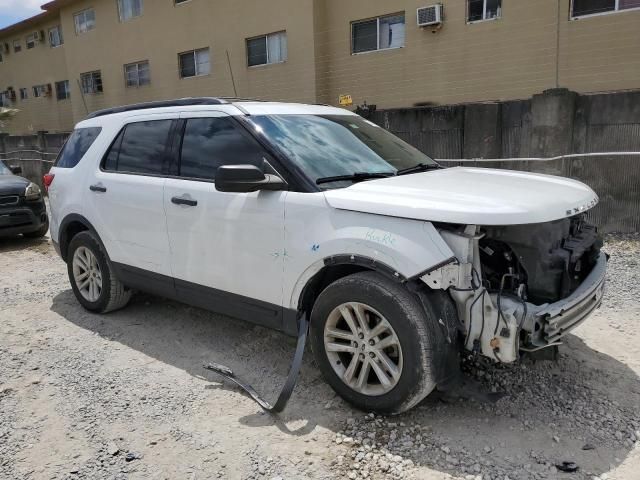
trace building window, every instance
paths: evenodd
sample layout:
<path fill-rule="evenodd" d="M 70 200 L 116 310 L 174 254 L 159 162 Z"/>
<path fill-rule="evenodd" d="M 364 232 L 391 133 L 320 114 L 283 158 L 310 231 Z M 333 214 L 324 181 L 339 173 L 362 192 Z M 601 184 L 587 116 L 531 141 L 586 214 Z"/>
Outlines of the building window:
<path fill-rule="evenodd" d="M 247 50 L 248 66 L 253 66 L 285 62 L 287 59 L 287 37 L 286 32 L 276 32 L 268 35 L 247 39 Z"/>
<path fill-rule="evenodd" d="M 22 49 L 21 41 L 19 40 L 14 40 L 13 44 L 14 52 L 15 53 L 17 53 L 21 51 Z"/>
<path fill-rule="evenodd" d="M 396 14 L 352 23 L 352 54 L 360 53 L 372 51 L 403 47 L 405 43 L 405 18 L 404 14 Z"/>
<path fill-rule="evenodd" d="M 118 8 L 120 21 L 124 22 L 136 17 L 141 16 L 143 11 L 143 0 L 118 0 Z"/>
<path fill-rule="evenodd" d="M 0 63 L 4 62 L 3 61 L 3 56 L 1 52 L 0 54 Z"/>
<path fill-rule="evenodd" d="M 57 26 L 50 29 L 49 30 L 49 38 L 50 46 L 53 47 L 57 47 L 63 44 L 64 43 L 62 33 L 61 26 Z"/>
<path fill-rule="evenodd" d="M 208 75 L 210 72 L 210 57 L 209 48 L 205 48 L 182 53 L 179 54 L 180 74 L 181 78 L 185 78 L 197 76 Z"/>
<path fill-rule="evenodd" d="M 70 89 L 69 80 L 64 80 L 66 81 L 55 82 L 56 92 L 56 97 L 58 101 L 63 100 L 70 98 Z"/>
<path fill-rule="evenodd" d="M 20 88 L 20 99 L 22 100 L 26 100 L 28 97 L 28 89 L 26 88 Z"/>
<path fill-rule="evenodd" d="M 124 66 L 125 78 L 126 87 L 136 87 L 150 84 L 150 70 L 148 61 L 144 61 L 126 65 Z"/>
<path fill-rule="evenodd" d="M 36 46 L 38 38 L 38 33 L 32 33 L 26 37 L 26 48 L 28 49 L 32 49 Z"/>
<path fill-rule="evenodd" d="M 81 84 L 83 93 L 88 94 L 97 94 L 103 92 L 103 87 L 101 75 L 101 71 L 94 71 L 81 74 Z"/>
<path fill-rule="evenodd" d="M 501 17 L 501 0 L 467 0 L 467 18 L 468 22 L 472 22 L 495 19 Z"/>
<path fill-rule="evenodd" d="M 640 0 L 573 0 L 572 5 L 572 17 L 576 17 L 592 15 L 618 11 L 637 8 L 640 8 Z"/>
<path fill-rule="evenodd" d="M 39 98 L 45 96 L 47 91 L 46 85 L 35 85 L 37 86 L 33 86 L 32 91 L 33 89 L 33 94 L 34 98 Z"/>
<path fill-rule="evenodd" d="M 74 15 L 74 20 L 76 32 L 78 34 L 84 33 L 89 31 L 95 28 L 95 13 L 93 8 L 89 8 L 78 13 Z"/>
<path fill-rule="evenodd" d="M 2 91 L 4 92 L 0 92 L 0 106 L 3 107 L 9 107 L 11 106 L 10 99 L 10 93 L 7 91 Z"/>

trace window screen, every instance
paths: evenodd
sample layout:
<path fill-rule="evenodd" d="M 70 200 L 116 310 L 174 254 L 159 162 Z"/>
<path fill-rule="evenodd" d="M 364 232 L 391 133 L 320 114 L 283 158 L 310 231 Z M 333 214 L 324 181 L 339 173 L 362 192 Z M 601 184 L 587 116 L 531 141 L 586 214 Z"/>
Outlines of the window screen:
<path fill-rule="evenodd" d="M 94 142 L 102 129 L 98 127 L 91 128 L 82 128 L 74 130 L 66 142 L 55 162 L 55 167 L 62 168 L 74 168 L 80 161 Z"/>
<path fill-rule="evenodd" d="M 286 61 L 288 56 L 287 37 L 286 32 L 278 32 L 246 40 L 247 44 L 248 66 L 252 66 L 268 64 L 279 63 Z"/>
<path fill-rule="evenodd" d="M 262 165 L 264 157 L 263 149 L 257 142 L 239 129 L 230 118 L 222 117 L 206 118 L 189 119 L 186 125 L 182 144 L 180 173 L 182 177 L 206 179 L 213 179 L 217 168 L 222 165 L 243 164 Z"/>
<path fill-rule="evenodd" d="M 389 15 L 369 20 L 360 21 L 352 23 L 352 53 L 359 53 L 378 50 L 403 47 L 405 43 L 405 18 L 403 13 L 398 15 Z"/>
<path fill-rule="evenodd" d="M 615 10 L 615 0 L 573 0 L 573 16 L 579 16 L 588 15 L 606 12 Z"/>
<path fill-rule="evenodd" d="M 248 65 L 253 66 L 267 64 L 267 36 L 247 40 Z"/>
<path fill-rule="evenodd" d="M 169 159 L 167 150 L 167 146 L 173 121 L 169 120 L 152 121 L 132 123 L 126 126 L 113 144 L 107 155 L 104 166 L 105 170 L 147 174 L 162 174 L 165 166 Z"/>
<path fill-rule="evenodd" d="M 354 23 L 352 27 L 353 43 L 353 53 L 359 53 L 368 51 L 377 50 L 378 46 L 378 19 L 369 21 Z"/>
<path fill-rule="evenodd" d="M 184 78 L 203 75 L 208 75 L 210 72 L 210 57 L 209 48 L 200 49 L 179 54 L 180 77 Z"/>
<path fill-rule="evenodd" d="M 467 20 L 470 22 L 493 19 L 501 17 L 501 0 L 468 0 L 468 15 Z"/>

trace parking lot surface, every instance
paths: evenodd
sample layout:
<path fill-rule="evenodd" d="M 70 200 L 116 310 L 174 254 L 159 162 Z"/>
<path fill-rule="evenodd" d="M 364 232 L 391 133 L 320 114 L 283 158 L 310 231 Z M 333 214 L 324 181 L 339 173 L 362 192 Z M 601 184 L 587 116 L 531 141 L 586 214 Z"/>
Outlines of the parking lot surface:
<path fill-rule="evenodd" d="M 0 479 L 338 479 L 382 478 L 517 480 L 554 478 L 632 480 L 640 477 L 640 236 L 608 237 L 605 249 L 611 256 L 606 297 L 599 311 L 565 340 L 558 363 L 526 361 L 516 366 L 492 366 L 473 361 L 466 363 L 466 386 L 454 395 L 431 397 L 409 413 L 385 419 L 354 410 L 333 394 L 307 353 L 297 388 L 286 411 L 277 418 L 265 413 L 238 389 L 201 367 L 209 361 L 225 363 L 269 398 L 274 398 L 286 375 L 296 342 L 275 332 L 156 297 L 138 294 L 126 309 L 103 316 L 88 313 L 76 302 L 68 282 L 65 265 L 57 256 L 48 240 L 0 239 Z M 579 467 L 572 474 L 557 468 Z"/>

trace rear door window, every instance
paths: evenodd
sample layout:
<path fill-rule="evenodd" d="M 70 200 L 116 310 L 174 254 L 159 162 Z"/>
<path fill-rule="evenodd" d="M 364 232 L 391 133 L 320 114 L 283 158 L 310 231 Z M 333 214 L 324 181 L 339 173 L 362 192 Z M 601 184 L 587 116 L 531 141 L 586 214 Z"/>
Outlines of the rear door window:
<path fill-rule="evenodd" d="M 92 127 L 88 128 L 79 128 L 74 130 L 67 140 L 56 160 L 53 166 L 60 168 L 72 168 L 76 166 L 84 156 L 88 150 L 92 145 L 102 130 L 100 127 Z"/>
<path fill-rule="evenodd" d="M 142 122 L 130 123 L 122 130 L 112 145 L 105 159 L 104 169 L 110 171 L 155 175 L 161 175 L 166 171 L 170 158 L 169 149 L 170 135 L 174 120 L 155 120 Z"/>
<path fill-rule="evenodd" d="M 262 166 L 265 154 L 260 144 L 240 128 L 231 118 L 223 117 L 210 117 L 206 118 L 191 118 L 186 121 L 181 151 L 180 176 L 190 178 L 213 180 L 218 167 L 222 165 L 247 164 Z"/>

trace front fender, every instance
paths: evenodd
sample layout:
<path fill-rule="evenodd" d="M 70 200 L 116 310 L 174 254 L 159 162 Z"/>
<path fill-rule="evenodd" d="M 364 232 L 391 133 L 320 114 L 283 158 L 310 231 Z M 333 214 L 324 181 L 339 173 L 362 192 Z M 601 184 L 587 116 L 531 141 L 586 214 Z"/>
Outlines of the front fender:
<path fill-rule="evenodd" d="M 297 206 L 293 197 L 293 204 L 289 204 L 290 194 L 286 212 L 285 241 L 286 249 L 285 278 L 283 295 L 285 308 L 297 309 L 301 293 L 307 283 L 328 263 L 339 261 L 346 262 L 353 256 L 356 261 L 362 261 L 369 269 L 385 271 L 401 281 L 419 277 L 429 270 L 452 260 L 455 254 L 444 241 L 434 226 L 429 222 L 334 209 L 319 201 L 316 208 L 305 198 L 306 205 Z"/>

